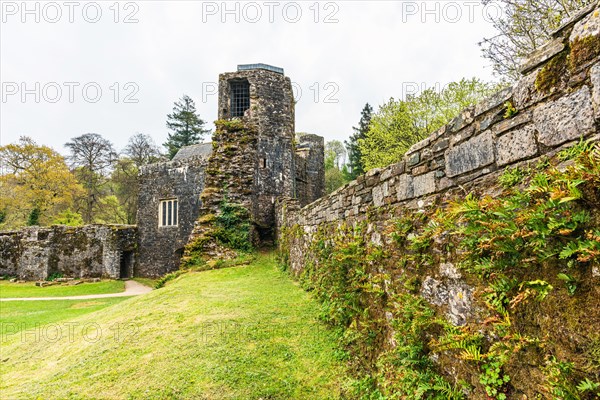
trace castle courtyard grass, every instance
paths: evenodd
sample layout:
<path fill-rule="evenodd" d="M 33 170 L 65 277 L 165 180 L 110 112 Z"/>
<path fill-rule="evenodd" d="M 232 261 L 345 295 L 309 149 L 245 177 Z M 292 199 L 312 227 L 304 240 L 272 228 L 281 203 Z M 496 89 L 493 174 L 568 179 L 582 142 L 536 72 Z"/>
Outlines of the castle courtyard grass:
<path fill-rule="evenodd" d="M 335 337 L 318 319 L 319 305 L 284 273 L 278 270 L 272 254 L 261 254 L 249 265 L 202 272 L 187 273 L 170 282 L 163 288 L 135 298 L 101 300 L 115 302 L 103 308 L 74 318 L 59 318 L 47 327 L 64 326 L 61 337 L 54 339 L 56 328 L 45 333 L 42 325 L 38 335 L 2 335 L 0 361 L 0 398 L 87 399 L 338 399 L 344 380 L 344 367 L 339 359 Z M 14 315 L 4 320 L 18 323 L 19 317 Z M 12 312 L 3 303 L 2 314 Z M 11 302 L 9 307 L 23 307 Z M 38 307 L 49 307 L 48 301 Z M 25 311 L 23 319 L 31 319 Z M 47 315 L 44 321 L 53 321 Z"/>
<path fill-rule="evenodd" d="M 0 298 L 14 298 L 37 297 L 55 297 L 100 294 L 116 293 L 123 292 L 125 287 L 124 281 L 116 280 L 108 280 L 99 282 L 87 282 L 77 285 L 70 285 L 66 284 L 42 287 L 35 286 L 35 282 L 17 283 L 13 283 L 6 281 L 0 281 Z"/>

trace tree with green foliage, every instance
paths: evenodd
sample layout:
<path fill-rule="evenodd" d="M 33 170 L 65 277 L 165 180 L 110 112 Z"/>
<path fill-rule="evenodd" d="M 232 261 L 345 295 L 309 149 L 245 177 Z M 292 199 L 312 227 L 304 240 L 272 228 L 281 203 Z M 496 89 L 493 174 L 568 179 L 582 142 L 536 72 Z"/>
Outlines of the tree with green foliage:
<path fill-rule="evenodd" d="M 117 200 L 120 207 L 118 211 L 115 215 L 120 219 L 118 222 L 128 224 L 135 224 L 137 211 L 138 199 L 140 183 L 138 161 L 125 157 L 121 157 L 115 164 L 111 177 L 111 191 Z M 115 209 L 114 201 L 109 200 L 104 203 L 108 208 Z"/>
<path fill-rule="evenodd" d="M 348 141 L 345 141 L 345 145 L 347 150 L 348 160 L 348 177 L 351 181 L 365 172 L 364 165 L 362 161 L 362 155 L 359 141 L 365 138 L 367 133 L 369 130 L 371 122 L 373 108 L 367 102 L 361 112 L 361 116 L 358 127 L 353 127 L 354 132 L 350 137 Z"/>
<path fill-rule="evenodd" d="M 334 140 L 332 141 L 328 141 L 325 146 L 325 185 L 326 193 L 331 193 L 344 184 L 349 181 L 348 174 L 344 161 L 346 153 L 344 146 L 341 141 Z"/>
<path fill-rule="evenodd" d="M 180 148 L 199 143 L 203 136 L 210 131 L 204 129 L 205 121 L 201 119 L 196 110 L 194 101 L 188 96 L 184 95 L 175 105 L 172 113 L 167 115 L 167 126 L 172 132 L 168 134 L 168 138 L 164 145 L 168 152 L 169 159 L 173 158 Z"/>
<path fill-rule="evenodd" d="M 396 100 L 392 98 L 380 107 L 378 111 L 371 117 L 370 128 L 363 139 L 359 139 L 358 143 L 361 154 L 361 161 L 366 170 L 378 167 L 383 167 L 399 161 L 410 147 L 447 123 L 464 109 L 480 101 L 497 90 L 498 85 L 484 82 L 476 78 L 471 78 L 448 84 L 442 91 L 438 92 L 430 88 L 417 95 L 409 96 L 404 100 Z"/>
<path fill-rule="evenodd" d="M 52 224 L 58 225 L 75 226 L 79 226 L 83 225 L 83 220 L 80 214 L 72 211 L 71 209 L 67 209 L 56 216 L 52 222 Z"/>
<path fill-rule="evenodd" d="M 88 133 L 72 139 L 64 145 L 72 152 L 69 157 L 76 177 L 86 190 L 86 195 L 82 200 L 81 214 L 86 224 L 93 223 L 97 214 L 102 206 L 101 200 L 106 194 L 108 179 L 111 170 L 117 159 L 117 155 L 111 142 L 96 133 Z"/>
<path fill-rule="evenodd" d="M 69 170 L 63 157 L 51 148 L 39 145 L 27 137 L 21 137 L 18 143 L 0 147 L 0 163 L 3 167 L 3 173 L 0 177 L 0 207 L 3 217 L 1 222 L 3 228 L 17 228 L 24 225 L 48 225 L 54 217 L 69 208 L 73 207 L 77 198 L 83 196 L 84 190 Z"/>
<path fill-rule="evenodd" d="M 325 158 L 332 157 L 333 164 L 336 168 L 341 170 L 342 167 L 345 162 L 346 154 L 346 150 L 342 142 L 337 140 L 328 141 L 325 145 Z"/>
<path fill-rule="evenodd" d="M 494 37 L 484 38 L 480 44 L 485 58 L 491 61 L 495 73 L 506 80 L 515 81 L 520 78 L 519 68 L 524 60 L 533 52 L 549 41 L 552 33 L 566 19 L 572 16 L 577 10 L 597 0 L 484 0 L 484 4 L 495 3 L 501 6 L 504 12 L 499 15 L 489 14 L 497 33 Z"/>
<path fill-rule="evenodd" d="M 426 137 L 426 131 L 417 127 L 412 115 L 409 103 L 404 101 L 397 101 L 392 98 L 387 103 L 380 106 L 378 111 L 373 115 L 370 128 L 365 137 L 359 140 L 359 146 L 362 156 L 361 161 L 366 170 L 378 167 L 382 167 L 399 161 L 411 145 Z"/>

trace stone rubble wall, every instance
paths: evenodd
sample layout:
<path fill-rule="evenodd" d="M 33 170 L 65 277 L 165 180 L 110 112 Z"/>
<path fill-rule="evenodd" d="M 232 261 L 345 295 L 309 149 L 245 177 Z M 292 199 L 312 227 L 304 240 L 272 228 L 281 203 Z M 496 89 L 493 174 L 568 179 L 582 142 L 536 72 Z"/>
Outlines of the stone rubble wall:
<path fill-rule="evenodd" d="M 140 174 L 140 188 L 138 200 L 137 222 L 139 233 L 139 265 L 135 276 L 156 277 L 178 269 L 183 250 L 193 229 L 201 204 L 200 195 L 204 187 L 205 177 L 205 172 L 208 162 L 205 156 L 198 156 L 182 160 L 153 164 L 142 167 Z M 161 200 L 174 198 L 178 199 L 178 226 L 159 227 L 159 205 Z"/>
<path fill-rule="evenodd" d="M 202 257 L 206 259 L 217 258 L 230 258 L 234 256 L 232 252 L 220 245 L 213 236 L 215 217 L 220 214 L 223 202 L 242 205 L 250 214 L 257 200 L 257 194 L 255 188 L 257 161 L 257 135 L 256 126 L 252 121 L 242 120 L 223 121 L 219 119 L 216 123 L 216 130 L 213 136 L 213 151 L 208 159 L 205 171 L 204 184 L 200 197 L 200 207 L 191 233 L 188 238 L 182 261 L 186 263 L 198 252 L 202 252 Z M 256 232 L 252 232 L 253 239 L 258 241 Z"/>
<path fill-rule="evenodd" d="M 325 193 L 325 179 L 324 158 L 325 146 L 323 137 L 312 134 L 304 134 L 299 138 L 300 142 L 296 147 L 295 160 L 296 197 L 302 206 L 306 205 L 322 197 Z"/>
<path fill-rule="evenodd" d="M 61 274 L 65 277 L 84 278 L 96 277 L 118 279 L 120 275 L 121 258 L 124 252 L 132 252 L 133 258 L 130 262 L 128 275 L 133 276 L 137 255 L 137 230 L 135 226 L 117 225 L 89 225 L 81 227 L 53 226 L 45 228 L 37 227 L 28 227 L 18 231 L 0 232 L 0 275 L 15 276 L 24 280 L 43 280 L 56 273 Z"/>
<path fill-rule="evenodd" d="M 297 199 L 279 198 L 276 206 L 277 236 L 280 260 L 309 286 L 336 285 L 335 276 L 343 273 L 331 266 L 337 258 L 327 258 L 331 248 L 339 246 L 341 256 L 346 241 L 352 246 L 359 242 L 385 256 L 384 261 L 371 263 L 364 274 L 376 282 L 376 277 L 390 277 L 377 284 L 382 293 L 374 292 L 363 309 L 365 316 L 352 320 L 353 334 L 364 328 L 377 333 L 374 344 L 361 343 L 356 357 L 365 360 L 363 366 L 377 372 L 377 364 L 368 366 L 369 360 L 379 360 L 395 347 L 395 316 L 390 310 L 396 310 L 395 300 L 408 291 L 424 299 L 440 318 L 473 332 L 484 331 L 482 294 L 488 283 L 480 281 L 455 265 L 460 256 L 451 250 L 457 247 L 452 238 L 443 234 L 434 238 L 432 246 L 418 255 L 430 261 L 421 263 L 409 271 L 403 264 L 412 254 L 406 255 L 398 244 L 396 221 L 411 217 L 419 224 L 419 215 L 429 215 L 453 199 L 464 199 L 467 194 L 498 196 L 503 192 L 497 180 L 506 168 L 533 166 L 583 139 L 598 141 L 600 130 L 600 8 L 590 7 L 559 29 L 550 43 L 531 56 L 523 68 L 524 76 L 518 83 L 465 110 L 451 122 L 411 148 L 399 162 L 384 168 L 372 170 L 329 195 L 303 207 Z M 583 313 L 591 321 L 598 321 L 597 291 L 582 291 L 575 300 L 556 297 L 561 304 L 549 303 L 543 307 L 533 306 L 533 313 L 520 315 L 517 319 L 536 337 L 551 337 L 553 344 L 549 351 L 574 360 L 589 343 L 590 333 L 580 326 Z M 544 376 L 540 371 L 543 360 L 532 361 L 532 353 L 524 353 L 515 365 L 506 366 L 511 378 L 511 394 L 506 398 L 538 398 L 543 392 Z M 487 398 L 479 384 L 480 371 L 451 352 L 435 353 L 434 364 L 450 383 L 465 380 L 475 386 L 467 398 Z M 600 276 L 596 270 L 586 274 L 582 286 L 597 288 Z M 331 286 L 331 292 L 340 296 L 341 288 Z M 554 277 L 561 270 L 552 270 L 547 273 Z M 316 292 L 327 292 L 327 287 L 321 287 Z M 506 112 L 514 107 L 518 113 Z M 431 337 L 423 338 L 424 346 Z"/>
<path fill-rule="evenodd" d="M 279 201 L 278 210 L 278 226 L 297 224 L 304 227 L 308 235 L 321 224 L 336 221 L 361 219 L 369 207 L 391 205 L 421 208 L 440 198 L 451 198 L 485 186 L 485 182 L 494 181 L 504 169 L 552 155 L 581 138 L 597 138 L 600 115 L 600 63 L 597 55 L 591 60 L 580 60 L 570 54 L 570 63 L 581 62 L 565 71 L 559 71 L 560 76 L 547 78 L 556 80 L 556 84 L 546 93 L 535 88 L 540 85 L 540 74 L 547 74 L 555 59 L 569 52 L 580 37 L 587 37 L 596 45 L 600 39 L 600 17 L 594 7 L 589 7 L 554 33 L 554 40 L 531 56 L 524 66 L 524 77 L 514 86 L 501 91 L 482 102 L 465 110 L 457 117 L 424 140 L 412 146 L 401 161 L 388 167 L 374 169 L 330 194 L 295 212 L 290 211 L 299 207 L 293 200 Z M 509 102 L 517 111 L 516 115 L 505 116 Z M 297 272 L 303 268 L 292 256 L 292 266 Z M 283 218 L 284 206 L 289 209 Z"/>

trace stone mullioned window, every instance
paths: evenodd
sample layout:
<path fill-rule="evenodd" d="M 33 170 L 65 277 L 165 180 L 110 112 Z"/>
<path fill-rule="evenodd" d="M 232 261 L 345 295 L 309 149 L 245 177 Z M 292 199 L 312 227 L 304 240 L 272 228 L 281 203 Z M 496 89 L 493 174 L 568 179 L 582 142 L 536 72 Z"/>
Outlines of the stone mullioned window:
<path fill-rule="evenodd" d="M 159 226 L 161 227 L 178 226 L 178 199 L 167 199 L 165 200 L 161 200 L 159 206 Z"/>

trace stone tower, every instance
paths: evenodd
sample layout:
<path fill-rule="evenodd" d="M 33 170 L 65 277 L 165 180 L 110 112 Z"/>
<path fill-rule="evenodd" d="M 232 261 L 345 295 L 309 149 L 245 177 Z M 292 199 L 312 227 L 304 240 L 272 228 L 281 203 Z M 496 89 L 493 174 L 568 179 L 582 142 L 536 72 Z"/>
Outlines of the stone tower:
<path fill-rule="evenodd" d="M 294 139 L 294 103 L 291 80 L 285 76 L 282 69 L 262 64 L 239 65 L 236 72 L 224 73 L 219 76 L 218 120 L 213 138 L 213 151 L 208 161 L 204 189 L 200 197 L 202 205 L 186 253 L 186 257 L 198 252 L 196 244 L 201 243 L 201 253 L 207 257 L 223 255 L 223 248 L 213 241 L 213 218 L 220 214 L 223 202 L 239 204 L 248 210 L 252 226 L 251 236 L 255 245 L 272 244 L 275 225 L 275 199 L 282 196 L 294 197 L 296 185 Z"/>
<path fill-rule="evenodd" d="M 237 72 L 224 73 L 219 76 L 219 120 L 228 120 L 238 118 L 245 124 L 254 126 L 257 141 L 254 166 L 247 166 L 254 170 L 252 215 L 261 236 L 268 235 L 274 224 L 274 208 L 275 198 L 281 196 L 295 197 L 294 138 L 295 130 L 294 101 L 291 80 L 284 75 L 283 69 L 263 64 L 238 65 Z"/>
<path fill-rule="evenodd" d="M 294 142 L 295 132 L 294 101 L 291 80 L 285 76 L 282 69 L 262 64 L 239 65 L 236 72 L 224 73 L 219 76 L 218 120 L 211 142 L 182 148 L 172 161 L 142 168 L 138 215 L 140 262 L 136 273 L 142 276 L 158 276 L 178 268 L 182 259 L 187 262 L 198 256 L 205 258 L 229 256 L 229 250 L 217 243 L 214 220 L 220 215 L 223 204 L 228 203 L 242 206 L 251 224 L 250 235 L 254 245 L 268 245 L 273 243 L 275 227 L 275 202 L 278 197 L 299 198 L 301 204 L 308 204 L 324 194 L 324 161 L 323 138 L 315 135 L 303 135 L 297 147 Z"/>

